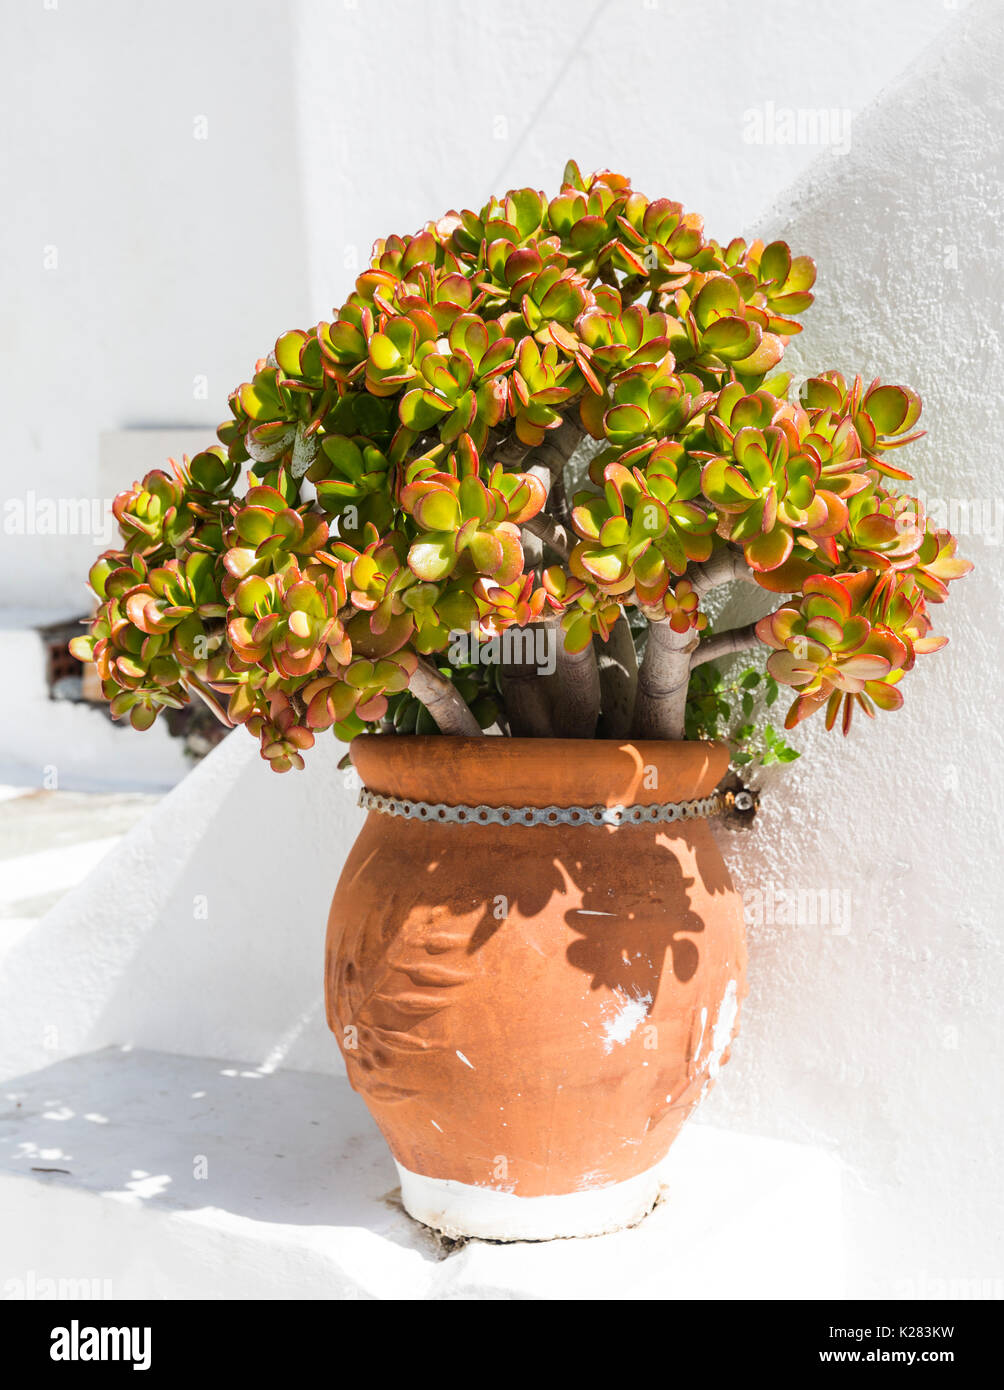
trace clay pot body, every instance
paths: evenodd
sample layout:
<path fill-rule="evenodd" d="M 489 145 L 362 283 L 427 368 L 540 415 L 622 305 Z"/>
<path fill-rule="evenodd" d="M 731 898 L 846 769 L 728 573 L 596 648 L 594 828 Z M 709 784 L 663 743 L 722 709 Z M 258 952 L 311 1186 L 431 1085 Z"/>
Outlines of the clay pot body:
<path fill-rule="evenodd" d="M 344 867 L 328 919 L 326 1006 L 353 1087 L 362 1095 L 399 1165 L 404 1203 L 414 1216 L 450 1234 L 524 1240 L 593 1233 L 639 1220 L 659 1195 L 658 1166 L 727 1057 L 745 987 L 745 952 L 741 906 L 706 819 L 642 826 L 509 826 L 422 822 L 371 811 Z M 450 804 L 523 806 L 649 804 L 707 796 L 727 768 L 727 751 L 718 744 L 365 736 L 352 743 L 352 759 L 366 787 L 395 797 Z"/>

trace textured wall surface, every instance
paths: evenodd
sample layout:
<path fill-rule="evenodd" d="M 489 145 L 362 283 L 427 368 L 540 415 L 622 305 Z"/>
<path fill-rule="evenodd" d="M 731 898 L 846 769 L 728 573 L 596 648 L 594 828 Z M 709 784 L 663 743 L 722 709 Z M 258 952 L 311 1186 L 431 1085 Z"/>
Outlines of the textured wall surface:
<path fill-rule="evenodd" d="M 852 1266 L 863 1292 L 940 1292 L 944 1281 L 996 1282 L 996 1297 L 1004 1296 L 999 1210 L 1002 923 L 1001 752 L 1002 486 L 1001 305 L 1004 300 L 1001 233 L 1004 114 L 999 76 L 1004 56 L 1004 11 L 992 2 L 969 11 L 954 41 L 937 47 L 857 123 L 854 149 L 842 160 L 826 158 L 784 200 L 768 228 L 817 257 L 818 295 L 792 357 L 803 373 L 830 367 L 910 384 L 922 394 L 927 438 L 903 451 L 931 504 L 954 501 L 961 549 L 977 566 L 932 618 L 951 644 L 910 673 L 902 711 L 859 723 L 847 741 L 811 720 L 795 738 L 806 754 L 777 780 L 754 833 L 734 838 L 727 854 L 738 882 L 767 896 L 769 886 L 830 892 L 826 924 L 771 922 L 751 926 L 751 989 L 741 1042 L 710 1112 L 741 1127 L 834 1146 L 852 1165 Z"/>
<path fill-rule="evenodd" d="M 754 10 L 737 0 L 513 0 L 502 6 L 478 0 L 300 0 L 297 57 L 312 295 L 323 305 L 344 297 L 355 257 L 364 257 L 375 237 L 412 230 L 451 207 L 477 207 L 490 195 L 527 184 L 553 191 L 569 156 L 587 170 L 608 166 L 625 173 L 648 195 L 674 198 L 704 215 L 710 234 L 728 239 L 753 220 L 814 158 L 831 135 L 840 144 L 855 115 L 933 39 L 956 23 L 966 1 L 915 0 L 760 0 Z M 840 114 L 829 127 L 804 121 L 790 142 L 778 122 L 781 111 Z M 333 70 L 338 71 L 337 100 L 323 99 Z"/>
<path fill-rule="evenodd" d="M 771 783 L 756 829 L 724 843 L 737 880 L 769 919 L 751 926 L 751 989 L 738 1048 L 702 1118 L 722 1125 L 820 1144 L 849 1164 L 848 1251 L 852 1293 L 916 1295 L 1001 1290 L 1004 1262 L 997 1239 L 1001 982 L 1000 555 L 1001 342 L 1000 137 L 1001 7 L 988 2 L 965 12 L 924 5 L 822 6 L 838 34 L 837 11 L 878 25 L 878 14 L 916 15 L 902 42 L 914 46 L 924 26 L 944 28 L 944 37 L 855 128 L 851 151 L 823 159 L 778 207 L 772 227 L 820 262 L 819 296 L 798 347 L 803 371 L 834 365 L 912 384 L 923 394 L 928 438 L 909 450 L 928 496 L 981 505 L 959 531 L 977 572 L 959 584 L 939 626 L 952 640 L 908 679 L 905 708 L 841 739 L 812 724 L 796 737 L 808 755 Z M 331 743 L 316 748 L 303 775 L 274 778 L 242 735 L 213 753 L 33 934 L 12 946 L 0 974 L 4 1075 L 110 1041 L 333 1071 L 339 1064 L 320 1011 L 321 947 L 329 893 L 358 822 Z M 412 128 L 416 74 L 394 58 L 421 36 L 402 12 L 400 26 L 366 55 L 387 65 L 388 124 L 359 134 L 364 84 L 353 70 L 363 39 L 340 49 L 339 69 L 355 99 L 330 103 L 303 136 L 312 226 L 310 277 L 314 300 L 345 290 L 327 279 L 331 255 L 392 225 L 405 229 L 439 206 L 472 201 L 497 180 L 550 182 L 567 149 L 625 167 L 654 192 L 667 184 L 662 115 L 637 150 L 616 117 L 616 101 L 637 96 L 622 53 L 614 98 L 580 97 L 590 70 L 616 49 L 602 14 L 524 143 L 480 166 L 477 125 L 497 103 L 494 76 L 466 77 L 460 40 L 449 39 L 443 57 L 469 84 L 470 110 L 431 110 L 437 134 L 424 147 Z M 726 220 L 749 153 L 737 142 L 732 182 L 690 151 L 680 195 Z M 340 121 L 354 182 L 336 183 L 328 218 L 318 215 L 333 165 L 316 164 L 310 148 L 327 145 Z M 327 63 L 318 6 L 296 62 L 306 82 Z M 755 100 L 736 86 L 748 65 L 735 56 L 714 72 L 736 117 Z M 802 892 L 829 897 L 816 921 L 785 921 L 779 895 Z M 706 111 L 705 65 L 685 76 L 693 111 Z M 800 98 L 822 106 L 818 50 Z M 407 197 L 376 183 L 372 171 L 391 160 Z M 888 43 L 870 58 L 873 79 L 892 58 Z M 662 11 L 636 6 L 638 25 L 654 25 Z M 584 139 L 574 111 L 588 108 L 595 125 Z M 795 9 L 778 4 L 770 11 L 794 26 Z M 339 24 L 364 23 L 363 1 Z M 527 42 L 514 5 L 512 41 Z M 826 65 L 846 60 L 841 47 L 826 50 Z M 787 27 L 776 41 L 801 42 Z"/>

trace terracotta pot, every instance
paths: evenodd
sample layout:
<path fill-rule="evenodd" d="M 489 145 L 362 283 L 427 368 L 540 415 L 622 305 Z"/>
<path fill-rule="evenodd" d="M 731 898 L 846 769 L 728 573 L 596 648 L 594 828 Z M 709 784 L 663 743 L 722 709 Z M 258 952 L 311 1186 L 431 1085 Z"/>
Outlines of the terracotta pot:
<path fill-rule="evenodd" d="M 673 1140 L 726 1061 L 745 987 L 745 947 L 739 899 L 705 819 L 662 825 L 509 826 L 423 822 L 371 811 L 344 867 L 328 919 L 326 1007 L 350 1076 L 387 1140 L 400 1172 L 404 1205 L 415 1218 L 446 1233 L 506 1240 L 594 1234 L 636 1222 L 653 1206 L 661 1187 L 659 1168 Z M 708 796 L 727 767 L 727 750 L 717 744 L 366 736 L 352 742 L 352 759 L 367 788 L 401 798 L 453 804 L 525 806 L 647 804 Z"/>

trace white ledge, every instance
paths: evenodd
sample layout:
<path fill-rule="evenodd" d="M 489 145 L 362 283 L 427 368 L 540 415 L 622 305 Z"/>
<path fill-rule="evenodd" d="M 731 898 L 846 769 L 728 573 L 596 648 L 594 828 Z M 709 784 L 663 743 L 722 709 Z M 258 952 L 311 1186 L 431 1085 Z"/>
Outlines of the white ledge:
<path fill-rule="evenodd" d="M 840 1167 L 832 1157 L 806 1147 L 690 1125 L 666 1161 L 664 1201 L 634 1229 L 589 1239 L 501 1245 L 472 1241 L 457 1247 L 410 1220 L 400 1206 L 395 1164 L 363 1106 L 343 1079 L 302 1072 L 267 1072 L 202 1058 L 114 1048 L 62 1061 L 0 1085 L 0 1297 L 411 1299 L 561 1299 L 841 1298 Z"/>

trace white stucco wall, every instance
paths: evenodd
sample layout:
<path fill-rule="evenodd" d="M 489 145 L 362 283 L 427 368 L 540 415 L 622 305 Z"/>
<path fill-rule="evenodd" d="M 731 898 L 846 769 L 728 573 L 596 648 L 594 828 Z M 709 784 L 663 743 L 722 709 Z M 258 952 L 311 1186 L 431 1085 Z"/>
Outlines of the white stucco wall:
<path fill-rule="evenodd" d="M 921 663 L 906 685 L 907 706 L 842 740 L 810 725 L 799 738 L 807 756 L 773 782 L 755 831 L 724 843 L 743 889 L 827 890 L 850 908 L 837 923 L 751 925 L 751 989 L 738 1048 L 701 1118 L 760 1133 L 815 1142 L 842 1155 L 852 1170 L 847 1243 L 852 1293 L 916 1295 L 977 1291 L 1004 1278 L 998 1227 L 999 1078 L 1000 914 L 1000 543 L 975 534 L 962 539 L 977 571 L 956 587 L 941 624 L 952 645 Z M 341 1065 L 323 1024 L 320 949 L 329 894 L 358 820 L 330 743 L 317 747 L 301 776 L 273 777 L 248 738 L 234 737 L 183 782 L 93 875 L 0 961 L 0 1062 L 5 1075 L 112 1042 L 329 1071 Z M 1001 7 L 988 2 L 967 13 L 937 5 L 823 6 L 811 52 L 785 70 L 784 100 L 821 107 L 846 88 L 862 101 L 924 36 L 942 35 L 901 84 L 855 122 L 852 149 L 815 167 L 766 224 L 818 258 L 820 292 L 799 347 L 805 367 L 840 366 L 911 383 L 924 395 L 929 439 L 909 450 L 929 494 L 999 505 L 1001 244 L 999 239 Z M 565 153 L 622 166 L 653 191 L 667 191 L 666 169 L 680 169 L 679 195 L 710 212 L 714 231 L 755 219 L 736 196 L 751 151 L 741 144 L 709 161 L 698 109 L 714 124 L 704 65 L 687 77 L 691 115 L 674 82 L 666 99 L 688 132 L 685 155 L 667 154 L 675 127 L 670 111 L 636 148 L 622 108 L 637 88 L 603 12 L 519 149 L 487 161 L 490 138 L 465 114 L 426 149 L 411 127 L 419 36 L 403 12 L 381 32 L 384 11 L 361 0 L 358 10 L 331 19 L 344 102 L 321 101 L 326 49 L 319 8 L 303 31 L 296 66 L 317 128 L 302 130 L 311 224 L 310 300 L 343 293 L 342 248 L 488 191 L 508 158 L 501 180 L 551 183 Z M 738 124 L 744 108 L 772 95 L 762 78 L 752 97 L 743 86 L 775 42 L 802 45 L 793 7 L 774 6 L 775 26 L 753 26 L 751 57 L 724 57 L 721 80 Z M 356 66 L 382 59 L 401 114 L 366 133 L 358 114 L 367 108 Z M 460 40 L 449 40 L 446 58 L 490 109 L 507 85 L 481 67 L 468 79 Z M 590 69 L 615 52 L 619 87 L 602 107 L 580 95 Z M 794 148 L 758 186 L 772 195 L 817 151 Z M 545 77 L 517 75 L 515 90 L 544 99 Z M 347 143 L 317 163 L 343 110 Z M 664 12 L 631 6 L 640 24 L 664 23 Z M 526 43 L 516 5 L 508 43 Z M 579 114 L 600 109 L 584 142 Z M 861 24 L 877 41 L 859 50 Z"/>
<path fill-rule="evenodd" d="M 960 547 L 977 567 L 931 615 L 951 644 L 908 676 L 902 711 L 860 723 L 846 740 L 811 720 L 795 738 L 806 752 L 774 785 L 756 830 L 728 851 L 733 873 L 745 889 L 830 890 L 850 919 L 825 926 L 771 924 L 751 927 L 751 987 L 741 1045 L 711 1108 L 717 1122 L 833 1146 L 852 1163 L 852 1261 L 862 1292 L 936 1295 L 948 1286 L 1004 1289 L 1004 1258 L 999 1215 L 1000 1093 L 1002 950 L 1001 628 L 1004 497 L 999 461 L 1004 429 L 1000 308 L 1004 298 L 1001 232 L 1004 12 L 997 3 L 980 4 L 963 19 L 953 42 L 940 43 L 857 123 L 854 150 L 842 160 L 824 158 L 782 203 L 764 227 L 817 257 L 819 293 L 791 359 L 806 373 L 829 366 L 910 384 L 922 394 L 927 438 L 901 452 L 928 498 L 980 505 L 980 528 L 959 519 Z"/>
<path fill-rule="evenodd" d="M 128 0 L 81 4 L 74 0 L 4 0 L 0 8 L 5 60 L 0 99 L 0 177 L 5 212 L 0 222 L 0 288 L 5 326 L 0 356 L 5 425 L 0 473 L 0 502 L 103 496 L 98 474 L 99 431 L 127 427 L 205 425 L 207 442 L 227 412 L 226 397 L 287 322 L 311 316 L 304 262 L 302 179 L 293 106 L 290 27 L 286 8 L 256 0 L 184 0 L 140 5 Z M 17 535 L 0 530 L 0 605 L 80 610 L 94 545 L 87 534 Z"/>
<path fill-rule="evenodd" d="M 712 230 L 731 236 L 815 157 L 819 146 L 744 143 L 744 112 L 774 104 L 855 112 L 931 38 L 955 24 L 966 0 L 819 0 L 809 16 L 800 0 L 762 0 L 753 22 L 737 0 L 514 0 L 503 7 L 473 0 L 298 0 L 278 6 L 261 0 L 99 0 L 1 0 L 6 70 L 0 96 L 0 175 L 7 197 L 0 232 L 0 291 L 9 327 L 0 345 L 5 412 L 0 501 L 99 497 L 98 433 L 115 427 L 206 426 L 208 438 L 227 413 L 226 396 L 286 327 L 313 324 L 346 296 L 374 237 L 413 228 L 454 204 L 478 205 L 490 194 L 528 181 L 552 189 L 571 154 L 586 167 L 616 164 L 653 195 L 676 196 L 707 215 Z M 79 608 L 94 544 L 81 534 L 19 536 L 0 531 L 0 606 Z"/>
<path fill-rule="evenodd" d="M 554 190 L 566 160 L 574 156 L 584 171 L 607 166 L 625 173 L 651 197 L 671 197 L 705 216 L 710 233 L 728 240 L 751 222 L 820 152 L 803 123 L 804 143 L 782 143 L 775 120 L 781 109 L 839 112 L 838 136 L 860 110 L 938 34 L 952 29 L 969 0 L 761 0 L 755 7 L 733 0 L 512 0 L 502 6 L 469 0 L 299 0 L 296 54 L 312 298 L 323 305 L 342 301 L 375 236 L 410 231 L 453 206 L 478 208 L 491 194 L 526 185 Z M 754 111 L 765 118 L 763 143 L 748 140 L 756 132 Z"/>

